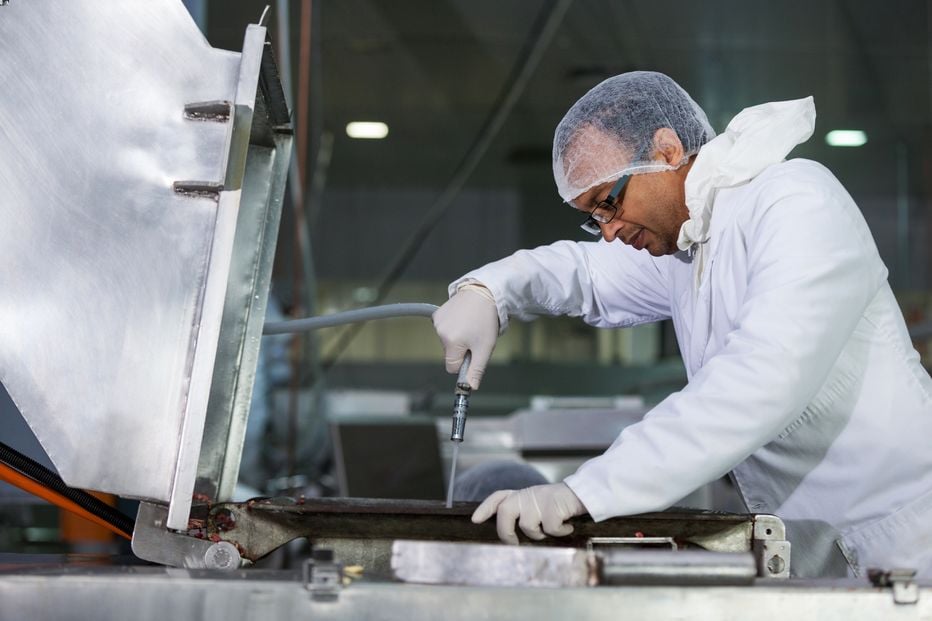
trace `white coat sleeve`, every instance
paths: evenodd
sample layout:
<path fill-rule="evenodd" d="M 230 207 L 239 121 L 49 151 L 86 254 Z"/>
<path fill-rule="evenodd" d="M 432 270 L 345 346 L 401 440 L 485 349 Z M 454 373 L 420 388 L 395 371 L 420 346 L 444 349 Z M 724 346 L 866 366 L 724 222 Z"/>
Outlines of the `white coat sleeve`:
<path fill-rule="evenodd" d="M 662 271 L 664 262 L 652 258 L 648 253 L 635 251 L 619 242 L 608 243 L 603 240 L 598 242 L 581 242 L 563 241 L 529 250 L 521 250 L 510 256 L 469 272 L 449 286 L 450 296 L 461 286 L 473 282 L 486 286 L 494 296 L 498 310 L 500 331 L 505 332 L 510 316 L 527 321 L 539 316 L 567 315 L 581 318 L 590 325 L 601 327 L 625 327 L 670 318 L 670 309 L 668 289 Z"/>
<path fill-rule="evenodd" d="M 838 183 L 828 175 L 802 183 L 775 175 L 761 196 L 769 196 L 768 204 L 746 205 L 754 216 L 741 220 L 748 260 L 748 287 L 733 331 L 726 336 L 723 348 L 703 365 L 684 389 L 668 397 L 649 412 L 641 422 L 625 429 L 606 453 L 583 464 L 566 482 L 596 520 L 665 509 L 702 485 L 719 478 L 775 437 L 800 415 L 819 390 L 866 309 L 886 279 L 886 271 L 860 212 Z"/>

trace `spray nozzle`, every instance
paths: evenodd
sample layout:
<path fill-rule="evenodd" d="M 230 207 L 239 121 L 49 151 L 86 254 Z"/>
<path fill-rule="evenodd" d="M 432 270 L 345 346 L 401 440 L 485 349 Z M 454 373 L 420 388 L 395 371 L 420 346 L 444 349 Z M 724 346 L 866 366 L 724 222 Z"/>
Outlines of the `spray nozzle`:
<path fill-rule="evenodd" d="M 471 359 L 471 354 L 467 352 L 457 378 L 454 394 L 454 401 L 452 427 L 450 440 L 456 442 L 462 442 L 464 438 L 466 420 L 468 412 L 469 401 L 469 397 L 471 393 L 471 386 L 467 380 L 466 377 Z"/>

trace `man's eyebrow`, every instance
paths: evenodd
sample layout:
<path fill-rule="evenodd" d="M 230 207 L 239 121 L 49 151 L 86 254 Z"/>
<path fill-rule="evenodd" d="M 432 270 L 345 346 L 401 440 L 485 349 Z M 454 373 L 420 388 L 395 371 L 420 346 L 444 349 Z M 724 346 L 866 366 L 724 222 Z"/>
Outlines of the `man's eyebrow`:
<path fill-rule="evenodd" d="M 604 193 L 601 191 L 594 194 L 592 202 L 591 207 L 594 208 L 601 202 L 607 199 L 614 185 L 614 181 L 607 183 L 607 187 Z"/>

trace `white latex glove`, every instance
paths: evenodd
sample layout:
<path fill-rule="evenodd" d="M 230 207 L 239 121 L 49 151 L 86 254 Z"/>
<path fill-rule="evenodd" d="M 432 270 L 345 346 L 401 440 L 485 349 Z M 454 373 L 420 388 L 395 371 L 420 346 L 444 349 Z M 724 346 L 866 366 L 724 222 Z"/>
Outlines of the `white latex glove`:
<path fill-rule="evenodd" d="M 498 314 L 494 299 L 486 288 L 475 285 L 467 285 L 456 293 L 432 315 L 433 323 L 444 349 L 446 369 L 449 373 L 458 374 L 467 351 L 471 352 L 471 361 L 467 375 L 467 380 L 473 390 L 478 389 L 488 361 L 497 341 L 499 330 Z"/>
<path fill-rule="evenodd" d="M 495 492 L 482 502 L 472 515 L 472 522 L 477 524 L 485 521 L 497 512 L 497 534 L 504 543 L 518 544 L 518 538 L 515 531 L 515 522 L 528 537 L 534 540 L 543 540 L 545 535 L 558 536 L 567 536 L 573 532 L 573 526 L 564 522 L 569 518 L 586 513 L 586 509 L 575 493 L 563 482 L 555 484 L 539 485 L 516 491 L 510 490 L 503 490 Z"/>

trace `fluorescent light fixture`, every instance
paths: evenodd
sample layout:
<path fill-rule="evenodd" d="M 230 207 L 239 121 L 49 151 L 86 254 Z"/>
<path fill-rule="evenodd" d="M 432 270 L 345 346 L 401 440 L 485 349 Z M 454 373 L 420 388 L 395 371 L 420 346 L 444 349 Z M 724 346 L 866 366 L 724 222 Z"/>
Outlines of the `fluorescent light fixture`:
<path fill-rule="evenodd" d="M 373 287 L 358 287 L 353 290 L 352 295 L 354 302 L 364 304 L 373 302 L 377 297 L 377 290 Z"/>
<path fill-rule="evenodd" d="M 355 121 L 347 124 L 346 129 L 347 135 L 352 138 L 363 139 L 384 139 L 388 134 L 388 125 L 382 122 L 367 122 Z"/>
<path fill-rule="evenodd" d="M 867 136 L 865 132 L 860 130 L 834 130 L 827 133 L 825 137 L 826 143 L 831 146 L 838 147 L 858 147 L 864 145 L 867 141 Z"/>

